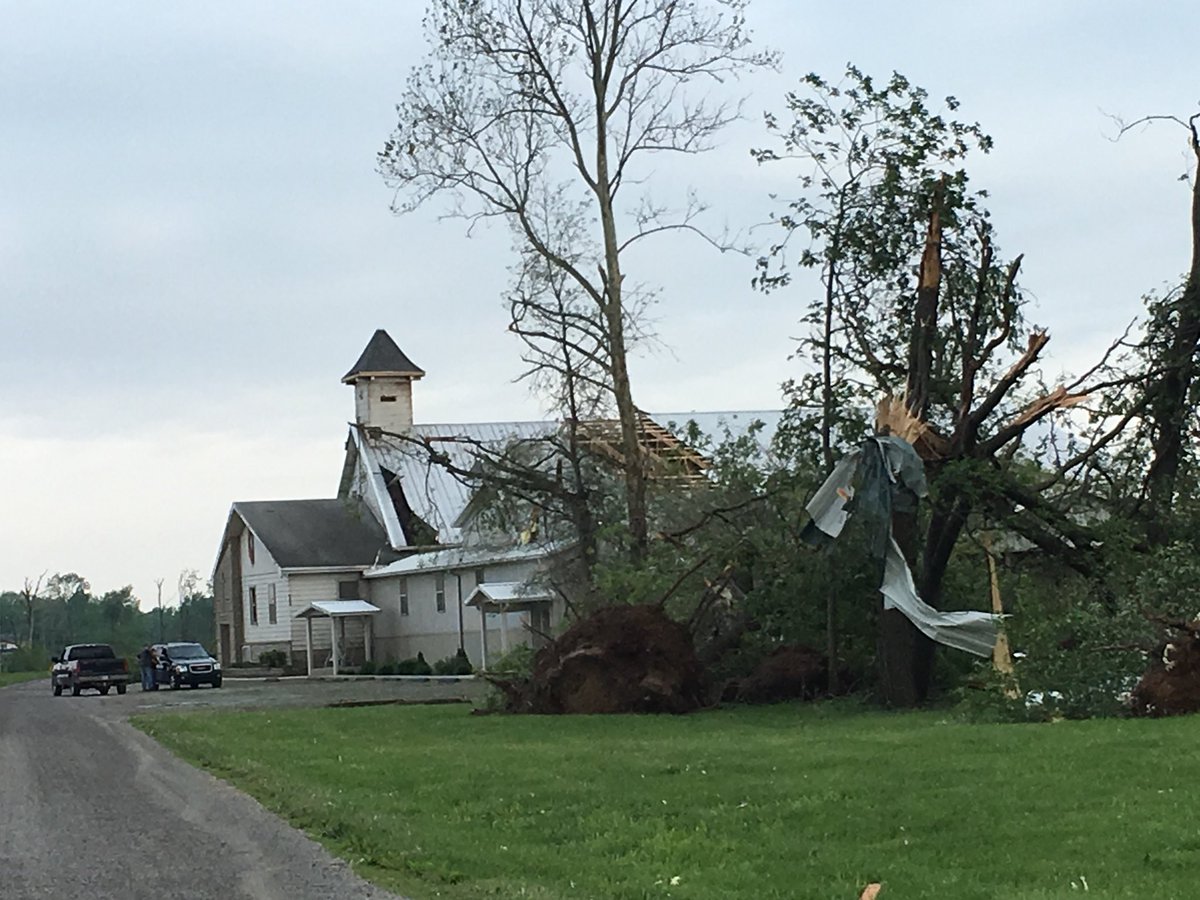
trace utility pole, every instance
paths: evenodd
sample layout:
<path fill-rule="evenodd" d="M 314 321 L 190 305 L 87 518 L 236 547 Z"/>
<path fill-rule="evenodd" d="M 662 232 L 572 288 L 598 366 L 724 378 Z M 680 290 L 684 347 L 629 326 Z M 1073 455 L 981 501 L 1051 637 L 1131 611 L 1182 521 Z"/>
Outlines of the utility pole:
<path fill-rule="evenodd" d="M 155 580 L 157 591 L 157 598 L 159 629 L 159 643 L 165 643 L 163 616 L 162 603 L 162 590 L 163 578 L 159 578 Z"/>

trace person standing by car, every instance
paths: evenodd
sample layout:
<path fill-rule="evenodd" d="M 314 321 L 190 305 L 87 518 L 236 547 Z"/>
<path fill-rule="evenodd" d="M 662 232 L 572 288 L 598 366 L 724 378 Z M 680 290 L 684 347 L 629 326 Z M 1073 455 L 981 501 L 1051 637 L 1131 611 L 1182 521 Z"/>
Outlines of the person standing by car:
<path fill-rule="evenodd" d="M 141 673 L 141 685 L 143 691 L 152 690 L 157 686 L 155 683 L 155 660 L 153 651 L 149 645 L 145 645 L 142 650 L 138 655 L 138 660 Z"/>

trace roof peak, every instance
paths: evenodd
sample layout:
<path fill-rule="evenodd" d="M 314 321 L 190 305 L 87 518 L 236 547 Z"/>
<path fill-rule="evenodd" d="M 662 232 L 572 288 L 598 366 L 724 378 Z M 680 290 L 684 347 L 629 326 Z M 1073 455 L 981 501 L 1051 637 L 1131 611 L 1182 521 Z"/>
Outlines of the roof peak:
<path fill-rule="evenodd" d="M 383 328 L 377 329 L 356 363 L 343 377 L 342 383 L 351 383 L 359 377 L 386 375 L 393 376 L 406 376 L 416 379 L 423 377 L 425 372 L 409 359 Z"/>

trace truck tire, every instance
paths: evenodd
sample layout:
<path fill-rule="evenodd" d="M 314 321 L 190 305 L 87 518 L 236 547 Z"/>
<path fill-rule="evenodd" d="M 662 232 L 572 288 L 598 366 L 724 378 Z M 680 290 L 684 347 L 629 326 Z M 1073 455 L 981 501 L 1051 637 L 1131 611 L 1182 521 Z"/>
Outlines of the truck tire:
<path fill-rule="evenodd" d="M 127 687 L 125 684 L 117 684 L 116 687 L 118 695 L 125 695 Z"/>
<path fill-rule="evenodd" d="M 76 697 L 80 696 L 82 688 L 78 685 L 73 685 L 71 689 L 72 691 L 72 696 Z"/>
<path fill-rule="evenodd" d="M 100 695 L 104 696 L 108 696 L 110 689 L 110 685 L 104 685 L 99 688 Z"/>
<path fill-rule="evenodd" d="M 56 683 L 52 685 L 53 693 L 55 697 L 61 696 L 62 692 L 62 687 Z"/>

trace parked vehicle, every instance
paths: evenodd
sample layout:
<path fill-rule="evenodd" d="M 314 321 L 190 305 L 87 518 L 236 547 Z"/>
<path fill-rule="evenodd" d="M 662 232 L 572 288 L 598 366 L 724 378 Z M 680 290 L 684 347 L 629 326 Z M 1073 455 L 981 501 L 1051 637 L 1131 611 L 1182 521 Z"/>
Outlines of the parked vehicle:
<path fill-rule="evenodd" d="M 193 688 L 203 684 L 208 684 L 215 688 L 222 687 L 222 673 L 220 664 L 201 644 L 190 642 L 176 642 L 172 643 L 153 645 L 159 660 L 155 675 L 157 684 L 169 684 L 174 690 L 186 685 Z"/>
<path fill-rule="evenodd" d="M 84 688 L 94 688 L 105 696 L 115 686 L 118 694 L 125 694 L 130 678 L 128 661 L 117 657 L 111 646 L 104 644 L 78 644 L 65 647 L 61 654 L 52 660 L 51 682 L 54 696 L 60 696 L 64 688 L 70 688 L 72 696 L 79 696 Z"/>

